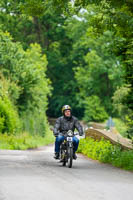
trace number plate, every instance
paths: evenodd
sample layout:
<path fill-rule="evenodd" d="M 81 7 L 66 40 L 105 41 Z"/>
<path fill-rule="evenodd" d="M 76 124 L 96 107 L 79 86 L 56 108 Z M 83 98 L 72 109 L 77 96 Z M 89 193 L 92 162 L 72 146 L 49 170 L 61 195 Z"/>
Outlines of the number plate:
<path fill-rule="evenodd" d="M 72 137 L 67 137 L 67 141 L 72 141 Z"/>

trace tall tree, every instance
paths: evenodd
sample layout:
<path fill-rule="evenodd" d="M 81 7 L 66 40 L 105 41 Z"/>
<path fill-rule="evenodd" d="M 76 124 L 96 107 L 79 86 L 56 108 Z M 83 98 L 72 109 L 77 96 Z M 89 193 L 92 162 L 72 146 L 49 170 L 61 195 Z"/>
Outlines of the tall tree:
<path fill-rule="evenodd" d="M 76 115 L 80 115 L 81 111 L 77 107 L 77 102 L 75 93 L 77 89 L 75 82 L 74 75 L 73 69 L 72 71 L 73 65 L 70 56 L 70 51 L 72 44 L 72 40 L 67 36 L 65 28 L 65 23 L 67 16 L 63 14 L 65 9 L 60 0 L 59 2 L 53 1 L 44 1 L 46 2 L 41 1 L 37 2 L 33 0 L 30 1 L 24 1 L 26 2 L 18 1 L 16 3 L 16 7 L 19 8 L 16 14 L 12 15 L 9 13 L 16 12 L 12 10 L 13 6 L 10 7 L 10 11 L 8 13 L 6 8 L 7 4 L 3 4 L 3 8 L 5 11 L 1 13 L 2 18 L 1 25 L 3 22 L 2 28 L 4 31 L 8 31 L 12 34 L 15 41 L 20 41 L 25 49 L 27 48 L 30 43 L 36 42 L 40 44 L 44 51 L 47 55 L 48 63 L 48 67 L 47 76 L 51 79 L 53 88 L 53 95 L 49 100 L 49 104 L 48 115 L 57 117 L 56 116 L 60 115 L 60 110 L 63 104 L 69 104 L 73 107 L 73 111 Z M 66 2 L 66 9 L 67 7 L 67 0 Z"/>

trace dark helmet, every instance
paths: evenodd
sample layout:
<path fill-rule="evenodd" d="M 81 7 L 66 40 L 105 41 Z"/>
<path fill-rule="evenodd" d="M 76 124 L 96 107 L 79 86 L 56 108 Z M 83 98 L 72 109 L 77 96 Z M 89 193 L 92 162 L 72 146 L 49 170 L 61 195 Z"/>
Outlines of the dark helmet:
<path fill-rule="evenodd" d="M 62 113 L 64 114 L 65 109 L 66 110 L 70 110 L 71 112 L 71 107 L 68 105 L 64 105 L 62 108 Z"/>

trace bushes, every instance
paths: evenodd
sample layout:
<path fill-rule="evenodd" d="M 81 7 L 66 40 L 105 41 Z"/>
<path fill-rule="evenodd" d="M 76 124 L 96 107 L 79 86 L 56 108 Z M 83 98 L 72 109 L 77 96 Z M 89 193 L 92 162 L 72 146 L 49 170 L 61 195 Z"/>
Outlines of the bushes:
<path fill-rule="evenodd" d="M 110 163 L 115 166 L 118 167 L 129 170 L 133 170 L 133 150 L 127 151 L 122 151 L 120 147 L 115 145 L 113 145 L 109 142 L 111 141 L 106 141 L 103 139 L 100 141 L 95 141 L 95 140 L 91 138 L 86 138 L 88 139 L 82 139 L 81 138 L 79 147 L 78 152 L 80 152 L 84 154 L 93 159 L 98 160 L 101 162 L 108 163 Z"/>
<path fill-rule="evenodd" d="M 35 136 L 30 135 L 27 133 L 20 134 L 16 136 L 14 135 L 10 135 L 10 136 L 6 134 L 0 134 L 0 149 L 4 149 L 17 150 L 24 150 L 32 148 L 35 148 L 41 146 L 46 145 L 53 142 L 54 140 L 53 134 L 49 131 L 46 136 L 47 137 Z"/>
<path fill-rule="evenodd" d="M 6 97 L 2 98 L 0 98 L 0 132 L 3 133 L 7 132 L 7 133 L 11 134 L 17 131 L 20 127 L 20 123 L 19 118 L 15 109 L 8 98 Z"/>
<path fill-rule="evenodd" d="M 13 41 L 9 33 L 4 33 L 0 30 L 0 68 L 1 66 L 0 75 L 0 97 L 1 95 L 0 104 L 0 132 L 3 133 L 7 132 L 7 133 L 11 134 L 17 130 L 15 129 L 20 127 L 18 121 L 20 120 L 24 131 L 28 132 L 35 134 L 40 134 L 40 136 L 44 136 L 44 133 L 48 125 L 45 119 L 46 117 L 46 113 L 48 102 L 48 95 L 50 95 L 51 88 L 51 84 L 50 80 L 46 77 L 47 65 L 47 59 L 45 54 L 42 54 L 41 47 L 37 44 L 31 44 L 27 50 L 23 49 L 21 44 Z M 27 125 L 25 127 L 25 121 Z"/>

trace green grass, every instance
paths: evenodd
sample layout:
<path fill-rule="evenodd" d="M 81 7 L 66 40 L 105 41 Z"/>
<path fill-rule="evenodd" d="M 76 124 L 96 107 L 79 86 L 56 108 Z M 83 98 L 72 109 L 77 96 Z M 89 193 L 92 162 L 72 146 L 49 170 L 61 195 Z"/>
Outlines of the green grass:
<path fill-rule="evenodd" d="M 25 133 L 16 136 L 14 135 L 10 135 L 10 136 L 6 134 L 0 134 L 0 149 L 17 150 L 24 150 L 28 149 L 35 148 L 49 144 L 54 142 L 54 137 L 51 131 L 48 131 L 46 135 L 44 136 L 46 137 L 36 136 L 38 135 L 34 136 L 29 135 L 31 134 Z"/>
<path fill-rule="evenodd" d="M 127 151 L 125 151 L 121 150 L 120 146 L 113 145 L 109 142 L 111 141 L 106 141 L 103 139 L 100 141 L 95 141 L 94 139 L 90 138 L 85 138 L 87 139 L 82 139 L 81 138 L 79 147 L 78 152 L 82 153 L 90 158 L 95 159 L 93 160 L 98 160 L 101 162 L 105 163 L 109 163 L 113 165 L 113 166 L 120 167 L 120 168 L 133 171 L 133 150 Z"/>

